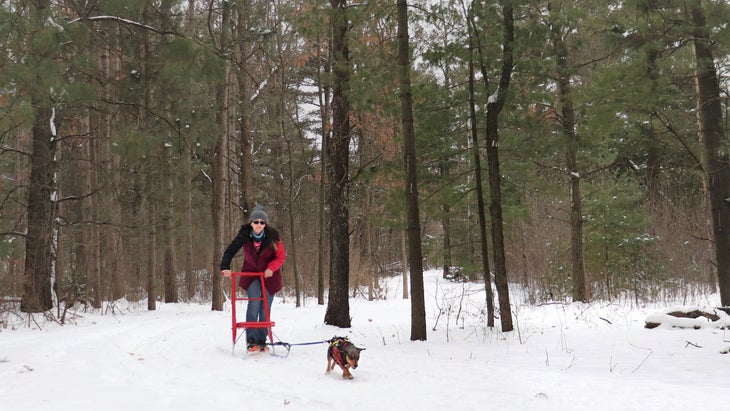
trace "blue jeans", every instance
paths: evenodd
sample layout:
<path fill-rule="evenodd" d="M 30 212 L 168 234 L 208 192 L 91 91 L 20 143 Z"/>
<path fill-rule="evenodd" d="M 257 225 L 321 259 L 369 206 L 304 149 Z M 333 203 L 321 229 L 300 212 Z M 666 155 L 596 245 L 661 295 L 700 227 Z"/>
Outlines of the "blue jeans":
<path fill-rule="evenodd" d="M 266 321 L 266 313 L 263 300 L 248 300 L 246 315 L 246 322 L 262 322 Z M 268 328 L 246 328 L 246 338 L 248 343 L 261 344 L 265 343 L 268 337 Z M 248 298 L 262 298 L 261 283 L 258 279 L 251 283 L 246 291 L 247 291 Z M 273 300 L 273 296 L 266 289 L 266 293 L 268 300 L 268 309 L 270 311 Z"/>

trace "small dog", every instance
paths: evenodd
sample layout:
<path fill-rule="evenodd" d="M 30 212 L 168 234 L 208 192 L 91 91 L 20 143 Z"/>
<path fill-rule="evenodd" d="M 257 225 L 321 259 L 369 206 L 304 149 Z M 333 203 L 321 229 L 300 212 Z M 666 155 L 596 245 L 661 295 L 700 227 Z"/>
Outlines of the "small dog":
<path fill-rule="evenodd" d="M 327 361 L 328 359 L 326 374 L 328 374 L 333 370 L 335 365 L 338 365 L 343 371 L 343 379 L 353 379 L 354 377 L 349 370 L 350 368 L 355 369 L 358 367 L 358 363 L 361 351 L 366 350 L 363 348 L 359 348 L 349 341 L 348 337 L 338 337 L 336 336 L 329 340 L 330 344 L 327 353 Z"/>

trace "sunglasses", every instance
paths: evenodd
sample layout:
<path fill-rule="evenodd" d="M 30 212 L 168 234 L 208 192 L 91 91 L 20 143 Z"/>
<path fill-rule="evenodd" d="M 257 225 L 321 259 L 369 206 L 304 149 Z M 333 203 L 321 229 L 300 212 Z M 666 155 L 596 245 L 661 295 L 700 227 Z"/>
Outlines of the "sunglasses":
<path fill-rule="evenodd" d="M 259 225 L 266 225 L 266 221 L 262 220 L 255 220 L 251 222 L 252 224 Z"/>

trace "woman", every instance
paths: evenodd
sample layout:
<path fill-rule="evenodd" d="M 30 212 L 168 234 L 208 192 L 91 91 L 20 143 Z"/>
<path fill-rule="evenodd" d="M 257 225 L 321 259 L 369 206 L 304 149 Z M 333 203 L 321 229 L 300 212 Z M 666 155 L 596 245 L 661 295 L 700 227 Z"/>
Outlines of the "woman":
<path fill-rule="evenodd" d="M 278 231 L 267 224 L 267 213 L 257 205 L 249 215 L 249 223 L 241 227 L 236 237 L 224 252 L 220 265 L 222 276 L 231 277 L 230 262 L 240 249 L 243 249 L 244 260 L 241 272 L 263 272 L 265 278 L 264 282 L 270 311 L 273 297 L 282 288 L 283 284 L 280 269 L 286 258 L 286 253 Z M 266 342 L 268 334 L 268 328 L 246 328 L 247 347 L 249 352 L 267 351 Z M 248 300 L 246 315 L 246 322 L 257 322 L 266 321 L 266 311 L 262 300 Z M 238 285 L 247 292 L 248 298 L 262 298 L 261 282 L 258 277 L 241 277 Z"/>

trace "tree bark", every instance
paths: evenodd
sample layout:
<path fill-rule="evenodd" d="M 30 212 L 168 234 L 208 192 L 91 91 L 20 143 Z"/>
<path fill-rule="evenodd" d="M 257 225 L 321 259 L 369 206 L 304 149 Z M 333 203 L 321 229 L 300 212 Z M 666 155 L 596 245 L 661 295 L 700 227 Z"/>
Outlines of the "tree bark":
<path fill-rule="evenodd" d="M 55 191 L 54 166 L 55 137 L 52 133 L 49 125 L 52 120 L 50 101 L 35 97 L 33 101 L 35 120 L 32 128 L 33 152 L 31 159 L 31 165 L 30 186 L 28 192 L 28 223 L 26 241 L 25 276 L 24 290 L 21 303 L 21 312 L 41 312 L 49 310 L 53 307 L 51 284 L 52 239 L 54 212 L 54 203 L 51 197 Z"/>
<path fill-rule="evenodd" d="M 229 100 L 228 95 L 229 87 L 228 83 L 230 68 L 229 62 L 224 59 L 223 78 L 216 90 L 216 102 L 217 106 L 216 119 L 219 127 L 213 162 L 213 196 L 212 203 L 213 229 L 213 265 L 210 278 L 212 286 L 212 311 L 222 311 L 224 298 L 222 284 L 222 277 L 220 273 L 219 266 L 225 244 L 226 198 L 226 190 L 228 186 L 229 121 Z M 230 29 L 230 6 L 229 2 L 223 2 L 220 29 L 220 48 L 228 48 L 228 33 Z"/>
<path fill-rule="evenodd" d="M 402 299 L 409 299 L 410 295 L 410 290 L 409 286 L 410 282 L 409 276 L 408 255 L 408 237 L 407 230 L 400 230 L 399 236 L 400 238 L 401 260 L 402 282 L 403 290 L 402 295 Z M 404 223 L 405 221 L 401 222 Z"/>
<path fill-rule="evenodd" d="M 157 228 L 156 209 L 154 201 L 151 201 L 149 193 L 149 183 L 147 183 L 145 189 L 142 200 L 144 217 L 147 223 L 146 225 L 148 232 L 146 240 L 147 247 L 139 250 L 147 255 L 146 276 L 147 304 L 148 311 L 156 310 L 156 301 L 157 297 L 156 288 L 156 278 L 155 274 L 157 265 Z"/>
<path fill-rule="evenodd" d="M 326 324 L 347 328 L 351 325 L 348 296 L 349 284 L 349 213 L 348 209 L 349 179 L 349 147 L 351 138 L 349 117 L 350 113 L 349 90 L 350 66 L 347 36 L 349 29 L 346 0 L 331 0 L 332 53 L 334 78 L 332 104 L 333 118 L 332 134 L 327 145 L 329 194 L 328 199 L 330 207 L 330 279 L 329 298 L 325 318 Z"/>
<path fill-rule="evenodd" d="M 193 210 L 193 176 L 192 165 L 195 154 L 195 144 L 188 142 L 182 158 L 183 166 L 184 190 L 184 202 L 185 240 L 182 247 L 184 255 L 183 266 L 185 277 L 185 298 L 188 302 L 193 299 L 197 291 L 197 280 L 195 275 L 193 258 L 194 254 L 194 238 L 193 229 L 194 225 Z M 185 27 L 187 35 L 191 37 L 195 36 L 196 32 L 195 27 L 195 0 L 188 0 L 188 5 L 186 11 L 186 23 Z M 180 127 L 178 123 L 178 131 L 181 132 Z"/>
<path fill-rule="evenodd" d="M 704 169 L 708 192 L 710 209 L 712 217 L 712 229 L 721 303 L 725 307 L 730 306 L 730 200 L 730 161 L 723 123 L 721 92 L 717 74 L 714 63 L 714 57 L 709 30 L 706 25 L 706 20 L 701 0 L 694 2 L 687 2 L 694 27 L 694 36 L 693 41 L 696 64 L 696 99 L 699 136 L 702 141 L 704 156 Z"/>
<path fill-rule="evenodd" d="M 250 102 L 248 74 L 245 69 L 250 48 L 250 35 L 248 19 L 250 11 L 250 5 L 248 0 L 238 0 L 236 4 L 238 21 L 237 26 L 239 41 L 237 55 L 239 66 L 236 71 L 238 90 L 238 124 L 240 139 L 239 159 L 240 163 L 239 186 L 240 193 L 239 198 L 243 221 L 247 221 L 250 212 L 256 204 L 256 197 L 253 180 L 253 160 L 251 136 L 251 106 Z"/>
<path fill-rule="evenodd" d="M 398 29 L 398 59 L 402 128 L 404 144 L 404 155 L 406 182 L 405 192 L 406 196 L 408 245 L 408 258 L 410 269 L 411 303 L 411 333 L 410 340 L 427 340 L 427 330 L 425 316 L 425 307 L 420 222 L 418 200 L 417 169 L 415 134 L 413 123 L 412 96 L 410 74 L 410 60 L 408 22 L 408 6 L 406 0 L 397 0 Z"/>
<path fill-rule="evenodd" d="M 26 249 L 25 264 L 25 276 L 21 306 L 22 312 L 41 312 L 49 310 L 53 307 L 52 288 L 52 248 L 55 199 L 51 197 L 56 194 L 55 165 L 56 135 L 55 134 L 54 113 L 48 90 L 36 89 L 33 93 L 31 104 L 34 115 L 34 121 L 32 127 L 32 154 L 30 158 L 30 184 L 28 192 Z M 49 4 L 48 0 L 33 1 L 35 23 L 39 27 L 43 27 Z M 33 51 L 29 57 L 43 62 L 51 58 L 50 52 Z M 36 84 L 40 85 L 47 84 L 40 77 L 39 72 Z"/>
<path fill-rule="evenodd" d="M 163 175 L 166 195 L 163 201 L 163 216 L 164 262 L 163 273 L 164 277 L 165 303 L 178 303 L 177 278 L 177 272 L 175 263 L 174 248 L 173 221 L 174 215 L 173 211 L 174 203 L 174 187 L 172 173 L 172 155 L 170 147 L 163 147 L 162 151 L 163 161 Z"/>
<path fill-rule="evenodd" d="M 653 123 L 656 119 L 657 107 L 653 107 L 648 114 L 649 118 L 645 125 L 641 129 L 643 141 L 647 155 L 646 185 L 647 195 L 650 204 L 654 205 L 661 200 L 660 182 L 659 178 L 661 174 L 662 161 L 658 138 L 653 127 Z M 645 53 L 646 59 L 646 74 L 648 79 L 651 83 L 651 95 L 657 95 L 657 91 L 658 87 L 657 83 L 661 74 L 659 70 L 657 61 L 659 56 L 659 51 L 654 47 L 648 47 Z"/>
<path fill-rule="evenodd" d="M 480 236 L 481 253 L 483 280 L 485 287 L 485 295 L 487 307 L 487 327 L 494 327 L 494 298 L 492 289 L 491 274 L 488 250 L 488 241 L 487 224 L 482 177 L 481 154 L 478 139 L 478 123 L 476 113 L 476 105 L 474 85 L 475 81 L 473 56 L 474 50 L 474 32 L 472 28 L 475 23 L 471 15 L 470 17 L 469 32 L 469 44 L 470 48 L 469 63 L 469 96 L 471 132 L 471 138 L 474 161 L 475 175 L 475 183 L 477 199 Z"/>
<path fill-rule="evenodd" d="M 504 105 L 511 78 L 513 67 L 514 26 L 513 11 L 512 6 L 502 6 L 503 20 L 503 33 L 502 58 L 499 82 L 496 90 L 489 98 L 487 102 L 486 123 L 486 144 L 490 193 L 490 210 L 492 234 L 495 282 L 498 298 L 502 331 L 507 332 L 513 330 L 504 244 L 503 223 L 501 197 L 501 177 L 499 159 L 499 132 L 498 119 Z M 489 75 L 484 54 L 480 43 L 477 48 L 480 55 L 480 66 L 486 91 L 489 91 Z"/>
<path fill-rule="evenodd" d="M 453 264 L 452 260 L 451 241 L 451 217 L 450 219 L 451 208 L 449 202 L 444 202 L 441 207 L 443 216 L 442 218 L 443 236 L 442 244 L 443 250 L 443 255 L 442 278 L 447 279 L 451 276 L 450 272 Z M 447 173 L 447 170 L 443 171 Z M 442 176 L 444 176 L 442 171 Z"/>
<path fill-rule="evenodd" d="M 320 154 L 321 159 L 318 204 L 318 217 L 319 221 L 318 240 L 317 277 L 317 300 L 319 305 L 324 305 L 325 279 L 325 255 L 328 249 L 326 240 L 328 231 L 329 231 L 325 214 L 325 208 L 327 196 L 327 177 L 329 173 L 327 157 L 329 136 L 331 132 L 331 125 L 329 121 L 330 115 L 330 88 L 324 85 L 321 77 L 321 73 L 318 69 L 317 76 L 317 83 L 321 86 L 318 93 L 322 131 L 321 139 L 322 143 Z M 330 72 L 329 59 L 320 58 L 319 60 L 325 62 L 323 67 L 326 75 Z M 322 48 L 318 46 L 318 51 Z"/>
<path fill-rule="evenodd" d="M 551 34 L 556 60 L 556 65 L 558 88 L 558 96 L 561 113 L 561 126 L 566 137 L 565 153 L 567 173 L 569 177 L 570 197 L 571 256 L 572 269 L 573 301 L 588 301 L 586 290 L 583 247 L 583 233 L 582 202 L 580 190 L 580 176 L 577 164 L 577 154 L 578 138 L 575 128 L 575 113 L 570 88 L 570 78 L 567 51 L 562 34 L 562 28 L 557 23 L 555 16 L 558 11 L 549 2 L 549 9 L 551 16 Z"/>
<path fill-rule="evenodd" d="M 193 201 L 192 196 L 193 190 L 192 177 L 192 160 L 195 154 L 192 143 L 189 148 L 184 151 L 182 160 L 183 164 L 184 182 L 185 192 L 183 193 L 185 204 L 184 214 L 185 228 L 185 240 L 182 246 L 184 256 L 183 267 L 185 275 L 185 299 L 189 301 L 194 298 L 197 291 L 197 281 L 194 269 L 193 254 L 194 256 L 194 242 L 193 229 L 194 225 L 193 210 Z"/>
<path fill-rule="evenodd" d="M 302 292 L 301 277 L 298 266 L 297 257 L 297 252 L 298 246 L 296 240 L 297 237 L 295 228 L 294 209 L 297 199 L 295 193 L 294 182 L 296 178 L 293 167 L 294 162 L 292 156 L 294 150 L 289 139 L 286 139 L 288 160 L 288 191 L 287 202 L 289 230 L 289 244 L 287 247 L 287 260 L 291 260 L 289 265 L 292 267 L 294 282 L 294 288 L 296 303 L 296 307 L 301 307 L 302 303 Z"/>

